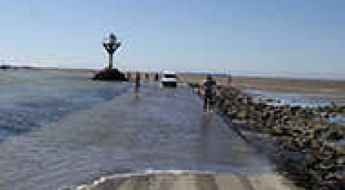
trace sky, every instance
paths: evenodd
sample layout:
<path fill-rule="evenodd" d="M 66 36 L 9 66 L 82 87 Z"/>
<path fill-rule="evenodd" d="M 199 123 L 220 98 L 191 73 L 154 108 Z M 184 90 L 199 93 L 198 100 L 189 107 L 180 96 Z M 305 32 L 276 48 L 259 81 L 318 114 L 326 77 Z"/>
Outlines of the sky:
<path fill-rule="evenodd" d="M 243 0 L 239 1 L 231 0 L 105 0 L 98 1 L 92 0 L 25 0 L 0 0 L 0 64 L 9 64 L 62 67 L 67 68 L 103 68 L 107 62 L 107 56 L 102 46 L 102 41 L 110 32 L 114 32 L 122 43 L 122 47 L 115 54 L 114 64 L 122 70 L 150 70 L 159 71 L 163 70 L 209 72 L 289 76 L 345 77 L 345 0 L 339 0 Z"/>

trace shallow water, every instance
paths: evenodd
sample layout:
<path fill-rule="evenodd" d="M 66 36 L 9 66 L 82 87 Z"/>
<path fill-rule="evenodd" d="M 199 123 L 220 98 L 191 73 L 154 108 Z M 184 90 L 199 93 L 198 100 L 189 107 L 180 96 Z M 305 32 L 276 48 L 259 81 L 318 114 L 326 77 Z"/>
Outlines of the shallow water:
<path fill-rule="evenodd" d="M 37 190 L 56 189 L 60 187 L 88 183 L 104 175 L 123 173 L 135 173 L 150 169 L 157 170 L 191 170 L 252 175 L 272 172 L 272 167 L 270 162 L 248 145 L 216 115 L 203 113 L 201 102 L 188 88 L 166 89 L 160 89 L 158 84 L 154 83 L 144 84 L 137 98 L 132 94 L 129 83 L 119 83 L 97 82 L 89 80 L 89 75 L 83 74 L 52 71 L 28 71 L 18 70 L 1 72 L 1 93 L 0 97 L 1 107 L 0 133 L 2 141 L 0 141 L 0 189 L 19 190 L 33 189 Z"/>
<path fill-rule="evenodd" d="M 35 128 L 44 127 L 49 123 L 58 120 L 68 113 L 89 107 L 95 104 L 110 100 L 115 96 L 127 90 L 129 85 L 119 83 L 115 85 L 111 83 L 99 82 L 92 81 L 88 78 L 92 76 L 84 73 L 72 73 L 60 71 L 15 70 L 9 70 L 0 72 L 0 141 L 1 141 L 12 135 L 18 135 L 22 133 L 28 132 Z"/>
<path fill-rule="evenodd" d="M 253 96 L 255 101 L 265 100 L 269 99 L 273 101 L 269 102 L 266 102 L 267 104 L 280 106 L 281 105 L 299 106 L 304 107 L 317 107 L 332 106 L 334 103 L 341 106 L 345 105 L 345 99 L 337 97 L 343 97 L 343 95 L 331 95 L 322 93 L 318 94 L 291 93 L 275 92 L 249 89 L 244 91 L 249 95 Z M 329 122 L 342 125 L 345 125 L 345 115 L 337 115 L 334 117 L 329 118 Z"/>
<path fill-rule="evenodd" d="M 327 106 L 331 106 L 333 101 L 335 104 L 340 105 L 345 105 L 345 100 L 342 98 L 337 98 L 339 97 L 343 97 L 343 95 L 331 94 L 333 95 L 321 93 L 319 94 L 316 93 L 312 94 L 299 93 L 283 92 L 276 92 L 260 90 L 248 89 L 244 91 L 250 95 L 251 95 L 256 99 L 271 99 L 274 101 L 269 104 L 280 105 L 288 105 L 295 106 L 310 107 Z"/>
<path fill-rule="evenodd" d="M 332 123 L 334 123 L 339 124 L 345 126 L 345 116 L 343 115 L 337 115 L 334 117 L 332 117 L 328 120 Z"/>

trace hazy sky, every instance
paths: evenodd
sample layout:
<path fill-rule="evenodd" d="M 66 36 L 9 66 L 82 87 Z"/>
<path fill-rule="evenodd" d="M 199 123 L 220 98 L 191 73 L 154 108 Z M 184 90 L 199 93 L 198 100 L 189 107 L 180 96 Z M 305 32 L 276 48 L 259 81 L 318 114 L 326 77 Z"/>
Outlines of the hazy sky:
<path fill-rule="evenodd" d="M 243 0 L 239 1 L 229 0 L 102 0 L 61 0 L 55 1 L 43 0 L 0 0 L 0 64 L 4 63 L 29 64 L 48 66 L 102 68 L 107 60 L 101 42 L 108 32 L 114 32 L 123 43 L 121 48 L 115 58 L 115 63 L 122 69 L 168 70 L 189 71 L 237 72 L 252 73 L 294 74 L 312 73 L 324 75 L 345 75 L 345 0 Z"/>

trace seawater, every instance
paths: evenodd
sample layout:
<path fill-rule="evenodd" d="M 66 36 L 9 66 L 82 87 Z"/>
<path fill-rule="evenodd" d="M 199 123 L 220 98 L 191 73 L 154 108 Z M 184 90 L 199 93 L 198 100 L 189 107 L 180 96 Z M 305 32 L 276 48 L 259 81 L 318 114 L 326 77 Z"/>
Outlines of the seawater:
<path fill-rule="evenodd" d="M 244 92 L 254 97 L 255 100 L 261 99 L 265 100 L 266 99 L 271 99 L 274 101 L 273 102 L 269 104 L 280 105 L 284 105 L 297 106 L 306 107 L 331 106 L 333 102 L 334 103 L 338 105 L 345 105 L 345 100 L 343 99 L 335 98 L 331 96 L 328 94 L 321 93 L 317 94 L 318 93 L 310 94 L 303 93 L 293 92 L 295 93 L 289 92 L 279 92 L 260 90 L 250 89 L 246 89 L 248 90 L 244 90 Z M 343 95 L 338 95 L 339 96 L 343 97 L 341 96 Z"/>
<path fill-rule="evenodd" d="M 137 98 L 131 91 L 131 83 L 98 82 L 90 80 L 93 73 L 63 71 L 9 70 L 0 72 L 0 89 L 1 115 L 0 132 L 1 136 L 0 147 L 0 190 L 25 190 L 30 189 L 39 190 L 56 189 L 66 186 L 75 186 L 88 183 L 107 175 L 139 173 L 149 170 L 177 171 L 181 170 L 207 172 L 216 172 L 236 174 L 259 174 L 273 171 L 270 162 L 248 145 L 215 114 L 207 114 L 202 111 L 202 102 L 193 94 L 189 88 L 165 89 L 160 88 L 158 83 L 144 83 Z"/>
<path fill-rule="evenodd" d="M 36 128 L 43 127 L 49 123 L 58 120 L 67 114 L 79 110 L 84 109 L 91 106 L 111 99 L 115 96 L 122 93 L 128 89 L 128 84 L 117 83 L 117 84 L 112 83 L 91 81 L 92 73 L 81 72 L 50 70 L 7 70 L 5 71 L 0 71 L 0 142 L 10 136 L 17 135 L 30 131 Z"/>
<path fill-rule="evenodd" d="M 342 98 L 334 98 L 334 96 L 343 97 L 343 95 L 335 95 L 331 96 L 328 94 L 321 93 L 319 94 L 313 94 L 295 93 L 273 92 L 269 91 L 248 89 L 244 92 L 252 96 L 253 96 L 255 101 L 259 101 L 259 99 L 265 100 L 266 99 L 270 99 L 274 101 L 267 103 L 273 105 L 281 106 L 282 105 L 298 106 L 305 107 L 319 107 L 332 106 L 334 103 L 341 106 L 345 106 L 345 100 Z M 334 123 L 342 125 L 345 125 L 345 115 L 338 115 L 330 118 L 329 121 L 330 123 Z"/>

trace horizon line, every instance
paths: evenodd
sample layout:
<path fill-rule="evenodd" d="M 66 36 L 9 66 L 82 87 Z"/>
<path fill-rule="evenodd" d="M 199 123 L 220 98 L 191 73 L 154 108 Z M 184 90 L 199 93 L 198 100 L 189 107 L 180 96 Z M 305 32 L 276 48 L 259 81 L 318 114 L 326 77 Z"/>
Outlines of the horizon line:
<path fill-rule="evenodd" d="M 230 72 L 231 76 L 239 77 L 262 78 L 272 78 L 289 79 L 312 80 L 338 81 L 345 81 L 345 74 L 327 72 L 327 74 L 333 76 L 329 76 L 325 75 L 321 76 L 319 75 L 323 73 L 317 72 L 302 73 L 288 72 L 266 73 L 254 71 L 234 70 Z M 105 69 L 105 67 L 101 68 L 74 67 L 49 66 L 22 65 L 10 64 L 0 64 L 0 71 L 1 70 L 6 70 L 1 67 L 8 66 L 7 70 L 8 69 L 30 69 L 53 70 L 72 70 L 87 71 L 91 71 L 95 72 L 99 70 Z M 229 75 L 229 72 L 205 71 L 176 71 L 177 73 L 186 74 L 202 74 L 225 75 Z M 162 72 L 163 70 L 158 71 L 154 69 L 138 69 L 140 70 L 132 69 L 123 69 L 124 72 L 132 72 L 136 71 L 147 72 Z M 318 76 L 308 76 L 313 74 Z M 306 76 L 300 76 L 304 74 Z"/>

